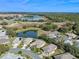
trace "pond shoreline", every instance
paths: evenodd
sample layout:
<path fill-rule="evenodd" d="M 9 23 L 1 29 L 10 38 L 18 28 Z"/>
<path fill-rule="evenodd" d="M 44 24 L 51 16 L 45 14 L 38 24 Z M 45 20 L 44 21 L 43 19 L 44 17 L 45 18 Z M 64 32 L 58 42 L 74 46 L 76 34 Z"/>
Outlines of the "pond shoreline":
<path fill-rule="evenodd" d="M 32 30 L 30 31 L 37 31 L 38 32 L 38 36 L 39 36 L 45 32 L 45 31 L 39 28 L 31 27 L 29 27 L 29 28 L 17 30 L 15 31 L 16 33 L 21 32 L 28 31 Z"/>
<path fill-rule="evenodd" d="M 17 35 L 18 37 L 22 37 L 29 38 L 29 37 L 33 38 L 37 38 L 38 36 L 38 32 L 34 30 L 30 30 L 26 31 L 18 32 Z"/>

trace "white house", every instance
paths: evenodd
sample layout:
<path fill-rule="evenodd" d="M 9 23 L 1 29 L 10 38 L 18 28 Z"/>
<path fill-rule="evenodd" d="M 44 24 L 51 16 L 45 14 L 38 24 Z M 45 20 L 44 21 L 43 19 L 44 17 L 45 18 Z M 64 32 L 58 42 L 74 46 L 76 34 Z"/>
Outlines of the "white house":
<path fill-rule="evenodd" d="M 6 30 L 0 30 L 0 38 L 2 36 L 6 36 Z"/>
<path fill-rule="evenodd" d="M 74 44 L 72 40 L 65 40 L 64 43 L 67 44 L 73 45 Z"/>
<path fill-rule="evenodd" d="M 0 30 L 0 44 L 4 44 L 9 43 L 9 38 L 7 34 L 6 36 L 6 30 Z"/>

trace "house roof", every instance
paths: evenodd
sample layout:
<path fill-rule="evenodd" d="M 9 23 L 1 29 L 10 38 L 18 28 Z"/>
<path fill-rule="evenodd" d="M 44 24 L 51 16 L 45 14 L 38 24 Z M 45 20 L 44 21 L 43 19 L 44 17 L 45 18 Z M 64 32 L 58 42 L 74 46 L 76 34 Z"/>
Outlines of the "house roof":
<path fill-rule="evenodd" d="M 5 44 L 9 42 L 9 37 L 7 36 L 0 36 L 0 44 Z"/>
<path fill-rule="evenodd" d="M 53 51 L 57 49 L 57 46 L 53 44 L 51 44 L 42 48 L 44 51 L 44 52 L 48 52 L 48 53 Z"/>
<path fill-rule="evenodd" d="M 78 36 L 73 33 L 66 33 L 66 35 L 70 36 L 68 37 L 77 38 L 75 37 Z"/>
<path fill-rule="evenodd" d="M 49 36 L 49 38 L 55 38 L 61 34 L 57 31 L 53 31 L 55 32 L 49 32 L 47 36 Z"/>
<path fill-rule="evenodd" d="M 13 40 L 13 44 L 17 44 L 18 42 L 24 40 L 20 37 L 16 37 L 14 41 Z"/>
<path fill-rule="evenodd" d="M 4 30 L 0 30 L 0 36 L 6 36 L 6 31 Z"/>
<path fill-rule="evenodd" d="M 71 40 L 65 40 L 64 43 L 67 44 L 73 45 L 73 41 Z"/>
<path fill-rule="evenodd" d="M 24 43 L 24 44 L 28 45 L 29 44 L 33 41 L 33 38 L 25 38 Z"/>
<path fill-rule="evenodd" d="M 78 59 L 69 53 L 65 53 L 60 55 L 55 56 L 54 55 L 55 59 Z"/>
<path fill-rule="evenodd" d="M 78 47 L 79 49 L 79 40 L 75 40 L 74 43 L 75 41 L 76 47 Z"/>
<path fill-rule="evenodd" d="M 32 46 L 37 46 L 35 47 L 39 48 L 43 47 L 46 43 L 45 41 L 38 39 L 36 41 L 29 45 Z"/>
<path fill-rule="evenodd" d="M 21 59 L 26 58 L 19 55 L 11 53 L 5 53 L 7 54 L 3 55 L 0 59 L 19 59 L 20 58 Z"/>

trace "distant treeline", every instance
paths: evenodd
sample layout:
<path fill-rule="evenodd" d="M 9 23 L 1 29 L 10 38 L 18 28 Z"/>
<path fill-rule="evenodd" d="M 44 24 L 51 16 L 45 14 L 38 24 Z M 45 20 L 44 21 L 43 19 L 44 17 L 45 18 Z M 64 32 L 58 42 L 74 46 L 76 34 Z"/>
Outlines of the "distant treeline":
<path fill-rule="evenodd" d="M 68 20 L 69 21 L 79 22 L 79 13 L 66 12 L 0 12 L 0 14 L 25 14 L 38 15 L 47 17 L 48 19 L 56 22 L 60 22 Z"/>
<path fill-rule="evenodd" d="M 55 12 L 41 12 L 39 13 L 39 12 L 35 14 L 46 16 L 49 20 L 50 20 L 58 22 L 67 21 L 67 20 L 70 21 L 79 22 L 79 13 L 70 13 L 66 12 L 68 13 L 58 12 L 59 13 Z"/>

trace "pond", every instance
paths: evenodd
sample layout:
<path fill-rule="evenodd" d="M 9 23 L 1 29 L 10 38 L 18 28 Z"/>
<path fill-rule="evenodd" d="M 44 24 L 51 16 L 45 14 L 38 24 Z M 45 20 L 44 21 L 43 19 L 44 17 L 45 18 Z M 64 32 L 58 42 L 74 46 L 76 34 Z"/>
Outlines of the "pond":
<path fill-rule="evenodd" d="M 17 33 L 17 36 L 20 37 L 24 37 L 27 38 L 25 37 L 30 38 L 37 38 L 38 33 L 36 32 L 38 31 L 25 31 Z"/>
<path fill-rule="evenodd" d="M 44 17 L 43 16 L 33 15 L 35 16 L 30 16 L 22 17 L 21 20 L 26 21 L 43 21 L 44 19 Z"/>

